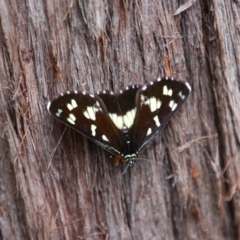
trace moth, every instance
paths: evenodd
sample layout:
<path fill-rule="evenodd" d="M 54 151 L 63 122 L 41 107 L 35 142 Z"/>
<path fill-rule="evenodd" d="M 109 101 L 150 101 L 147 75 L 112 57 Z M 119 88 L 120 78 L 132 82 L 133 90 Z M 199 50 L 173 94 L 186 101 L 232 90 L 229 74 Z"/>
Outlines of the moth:
<path fill-rule="evenodd" d="M 191 91 L 190 85 L 186 82 L 179 81 L 172 78 L 164 77 L 150 82 L 146 85 L 140 86 L 134 85 L 127 87 L 123 90 L 116 93 L 109 91 L 104 91 L 93 94 L 89 94 L 85 92 L 68 92 L 48 103 L 47 107 L 49 111 L 55 118 L 76 130 L 113 155 L 115 155 L 118 162 L 123 161 L 127 163 L 131 166 L 135 165 L 136 157 L 141 151 L 143 151 L 167 123 L 173 115 L 182 105 L 185 102 Z"/>

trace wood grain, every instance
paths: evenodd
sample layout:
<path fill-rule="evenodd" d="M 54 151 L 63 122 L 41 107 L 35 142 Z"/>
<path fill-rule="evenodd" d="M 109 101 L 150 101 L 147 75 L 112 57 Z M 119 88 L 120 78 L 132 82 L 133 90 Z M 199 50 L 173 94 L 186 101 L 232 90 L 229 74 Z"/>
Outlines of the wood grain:
<path fill-rule="evenodd" d="M 191 6 L 177 15 L 173 16 L 181 4 L 176 1 L 40 1 L 29 0 L 24 2 L 14 1 L 0 1 L 0 95 L 0 125 L 1 129 L 0 150 L 0 239 L 195 239 L 239 239 L 240 215 L 239 175 L 240 167 L 240 96 L 239 87 L 240 57 L 239 38 L 240 6 L 238 1 L 222 0 L 204 1 L 193 1 Z M 46 105 L 49 100 L 68 90 L 84 90 L 91 92 L 107 89 L 116 91 L 129 84 L 142 84 L 162 75 L 172 76 L 187 81 L 191 84 L 193 91 L 186 103 L 154 141 L 139 157 L 147 160 L 138 160 L 135 166 L 122 175 L 126 165 L 121 163 L 117 168 L 108 154 L 79 134 L 53 119 L 47 111 Z"/>

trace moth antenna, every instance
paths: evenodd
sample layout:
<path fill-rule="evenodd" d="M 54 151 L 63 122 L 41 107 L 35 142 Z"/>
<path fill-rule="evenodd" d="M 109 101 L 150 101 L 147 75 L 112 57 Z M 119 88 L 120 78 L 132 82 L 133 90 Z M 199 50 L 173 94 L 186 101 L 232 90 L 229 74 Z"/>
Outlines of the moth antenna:
<path fill-rule="evenodd" d="M 123 170 L 122 177 L 126 172 L 127 170 L 130 166 L 130 161 L 127 166 L 124 171 Z"/>
<path fill-rule="evenodd" d="M 156 163 L 157 164 L 164 165 L 162 166 L 167 166 L 167 165 L 160 162 L 159 162 L 145 158 L 134 158 L 137 160 L 147 161 Z"/>

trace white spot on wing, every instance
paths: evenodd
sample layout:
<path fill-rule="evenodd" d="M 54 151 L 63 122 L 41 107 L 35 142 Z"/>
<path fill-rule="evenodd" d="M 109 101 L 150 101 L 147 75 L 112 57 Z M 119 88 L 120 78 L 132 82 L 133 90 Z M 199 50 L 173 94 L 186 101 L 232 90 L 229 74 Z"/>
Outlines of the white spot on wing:
<path fill-rule="evenodd" d="M 91 131 L 93 136 L 97 135 L 96 134 L 96 128 L 98 128 L 94 125 L 91 125 Z"/>
<path fill-rule="evenodd" d="M 69 116 L 75 123 L 76 118 L 73 114 L 69 114 Z"/>
<path fill-rule="evenodd" d="M 70 111 L 72 111 L 73 108 L 71 104 L 69 103 L 68 102 L 67 107 L 69 110 Z"/>
<path fill-rule="evenodd" d="M 141 96 L 141 104 L 148 105 L 150 105 L 150 101 L 149 100 L 146 96 L 142 95 Z"/>
<path fill-rule="evenodd" d="M 73 109 L 78 107 L 77 102 L 73 99 L 70 101 L 72 102 L 67 104 L 67 109 L 68 107 L 69 111 L 72 111 Z"/>
<path fill-rule="evenodd" d="M 153 112 L 157 110 L 161 107 L 162 102 L 159 100 L 158 100 L 154 97 L 153 97 L 149 99 L 150 108 L 151 112 Z"/>
<path fill-rule="evenodd" d="M 183 92 L 179 92 L 179 94 L 178 94 L 182 100 L 184 100 L 186 96 L 181 93 Z"/>
<path fill-rule="evenodd" d="M 156 116 L 152 119 L 155 121 L 157 127 L 160 127 L 161 124 L 159 120 L 158 116 Z"/>
<path fill-rule="evenodd" d="M 77 108 L 78 107 L 77 102 L 73 99 L 72 98 L 71 103 L 73 108 Z"/>
<path fill-rule="evenodd" d="M 156 109 L 157 103 L 155 102 L 157 102 L 155 97 L 153 97 L 149 99 L 149 105 L 151 112 L 154 112 Z"/>
<path fill-rule="evenodd" d="M 104 135 L 102 135 L 102 139 L 105 141 L 109 142 L 108 138 Z"/>
<path fill-rule="evenodd" d="M 173 90 L 171 89 L 168 90 L 168 95 L 171 96 L 172 96 Z"/>
<path fill-rule="evenodd" d="M 58 112 L 56 114 L 57 117 L 61 117 L 60 116 L 63 111 L 62 109 L 58 109 Z"/>
<path fill-rule="evenodd" d="M 99 111 L 100 108 L 100 105 L 98 101 L 96 103 L 96 109 L 97 107 Z"/>
<path fill-rule="evenodd" d="M 172 89 L 168 89 L 166 85 L 164 85 L 163 90 L 163 95 L 165 95 L 172 96 L 173 90 Z"/>
<path fill-rule="evenodd" d="M 87 119 L 90 119 L 90 117 L 87 111 L 84 111 L 83 114 Z"/>
<path fill-rule="evenodd" d="M 98 111 L 102 111 L 101 110 L 99 102 L 96 102 L 94 106 L 87 107 L 86 111 L 83 112 L 84 116 L 88 119 L 90 119 L 94 121 L 96 120 L 96 114 Z"/>
<path fill-rule="evenodd" d="M 163 95 L 167 95 L 168 91 L 167 87 L 168 86 L 164 85 L 163 90 Z"/>
<path fill-rule="evenodd" d="M 123 127 L 123 120 L 122 116 L 118 116 L 117 114 L 111 113 L 109 115 L 115 125 L 118 129 L 122 129 Z"/>
<path fill-rule="evenodd" d="M 146 135 L 149 136 L 152 132 L 152 130 L 153 129 L 149 128 Z"/>
<path fill-rule="evenodd" d="M 147 96 L 141 95 L 141 104 L 148 105 L 152 113 L 153 112 L 159 109 L 160 109 L 162 102 L 154 97 L 150 98 L 145 97 Z"/>
<path fill-rule="evenodd" d="M 91 120 L 95 121 L 96 119 L 96 117 L 95 112 L 93 107 L 87 107 L 87 111 L 89 116 Z"/>
<path fill-rule="evenodd" d="M 155 108 L 160 109 L 162 102 L 159 100 L 157 100 L 157 107 Z"/>
<path fill-rule="evenodd" d="M 176 108 L 177 106 L 177 102 L 176 104 L 172 99 L 169 104 L 169 106 L 173 112 Z"/>
<path fill-rule="evenodd" d="M 125 124 L 127 128 L 129 128 L 133 125 L 136 113 L 136 109 L 133 109 L 129 111 L 123 116 L 124 124 Z"/>
<path fill-rule="evenodd" d="M 69 118 L 68 116 L 67 121 L 74 125 L 75 123 L 76 118 L 73 114 L 69 114 Z"/>

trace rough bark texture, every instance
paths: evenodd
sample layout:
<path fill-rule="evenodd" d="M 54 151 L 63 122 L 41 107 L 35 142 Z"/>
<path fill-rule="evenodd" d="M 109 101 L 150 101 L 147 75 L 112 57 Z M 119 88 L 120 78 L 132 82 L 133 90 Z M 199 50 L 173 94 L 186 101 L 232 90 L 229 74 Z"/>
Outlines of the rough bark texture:
<path fill-rule="evenodd" d="M 17 0 L 7 1 L 1 0 L 0 5 L 0 83 L 1 94 L 0 109 L 0 125 L 1 129 L 0 150 L 0 239 L 187 239 L 240 239 L 240 195 L 239 191 L 240 157 L 240 95 L 239 91 L 240 41 L 240 3 L 236 0 L 188 1 L 189 5 L 173 15 L 184 1 L 169 0 L 149 1 L 53 1 Z M 90 92 L 106 89 L 117 90 L 129 84 L 141 84 L 165 74 L 189 81 L 194 90 L 186 103 L 157 138 L 140 156 L 152 161 L 138 161 L 134 168 L 130 169 L 122 176 L 125 164 L 116 167 L 106 152 L 74 131 L 53 119 L 46 110 L 47 101 L 68 90 L 86 90 Z"/>

